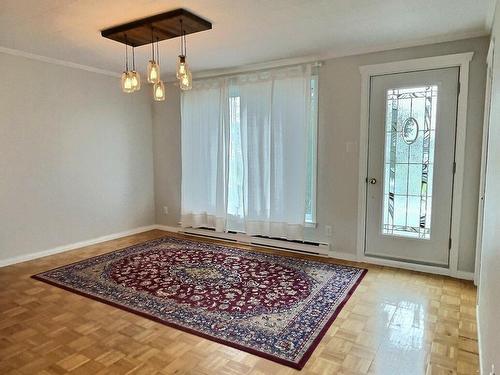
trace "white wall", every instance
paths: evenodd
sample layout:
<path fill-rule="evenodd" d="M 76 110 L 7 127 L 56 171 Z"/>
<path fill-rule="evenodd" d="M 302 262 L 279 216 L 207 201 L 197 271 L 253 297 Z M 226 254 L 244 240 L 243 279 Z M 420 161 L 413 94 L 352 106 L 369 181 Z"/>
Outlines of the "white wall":
<path fill-rule="evenodd" d="M 166 101 L 161 103 L 154 103 L 152 108 L 153 130 L 154 154 L 155 208 L 156 206 L 156 223 L 166 225 L 177 226 L 180 219 L 181 199 L 181 153 L 180 100 L 180 89 L 169 82 L 166 86 Z M 165 215 L 163 207 L 168 207 L 169 214 Z"/>
<path fill-rule="evenodd" d="M 8 55 L 0 53 L 0 60 L 4 78 L 0 95 L 0 260 L 154 223 L 176 226 L 180 216 L 180 186 L 181 180 L 179 91 L 173 84 L 167 85 L 167 102 L 151 104 L 150 94 L 146 87 L 141 92 L 130 95 L 120 93 L 117 78 Z M 360 83 L 359 66 L 397 60 L 468 51 L 475 51 L 475 56 L 471 64 L 466 153 L 466 165 L 459 270 L 473 272 L 482 115 L 487 37 L 327 60 L 320 70 L 319 150 L 318 183 L 318 229 L 308 229 L 307 238 L 328 241 L 324 233 L 324 225 L 333 225 L 332 245 L 335 250 L 354 254 L 356 246 Z M 168 206 L 170 214 L 164 215 L 163 206 Z"/>
<path fill-rule="evenodd" d="M 326 60 L 320 69 L 319 88 L 319 145 L 318 174 L 318 228 L 308 230 L 307 238 L 328 241 L 324 233 L 324 225 L 333 225 L 332 242 L 334 250 L 356 254 L 358 180 L 358 148 L 360 124 L 360 79 L 359 66 L 415 58 L 473 51 L 475 54 L 470 66 L 470 77 L 465 165 L 466 174 L 464 180 L 463 211 L 461 226 L 461 245 L 459 251 L 459 270 L 474 272 L 475 235 L 477 216 L 477 202 L 479 183 L 479 173 L 486 63 L 488 37 L 465 40 Z M 169 88 L 169 101 L 153 107 L 153 123 L 155 139 L 155 180 L 156 214 L 157 224 L 176 226 L 180 217 L 180 189 L 181 177 L 179 91 L 172 84 Z M 169 215 L 163 215 L 163 206 L 169 206 Z"/>
<path fill-rule="evenodd" d="M 129 95 L 121 93 L 117 78 L 0 53 L 0 64 L 2 75 L 0 91 L 0 260 L 45 250 L 154 223 L 153 155 L 152 147 L 151 99 L 146 90 Z"/>
<path fill-rule="evenodd" d="M 320 111 L 318 208 L 319 222 L 325 224 L 331 223 L 334 227 L 333 245 L 340 251 L 354 252 L 356 244 L 357 216 L 359 147 L 355 147 L 351 152 L 347 152 L 347 143 L 353 143 L 358 146 L 360 126 L 360 81 L 359 66 L 416 58 L 474 51 L 474 56 L 470 66 L 466 148 L 465 155 L 465 168 L 460 237 L 459 261 L 458 270 L 474 272 L 475 241 L 481 148 L 487 49 L 489 44 L 488 38 L 476 38 L 458 41 L 349 57 L 338 59 L 328 60 L 320 70 Z"/>
<path fill-rule="evenodd" d="M 478 329 L 480 336 L 480 347 L 482 374 L 490 374 L 492 364 L 494 364 L 497 375 L 500 371 L 500 330 L 499 326 L 500 318 L 500 59 L 498 58 L 500 49 L 500 7 L 497 2 L 495 18 L 492 34 L 492 38 L 496 43 L 496 51 L 492 70 L 493 76 L 488 148 L 483 235 L 481 255 L 481 270 L 479 288 L 479 300 Z"/>

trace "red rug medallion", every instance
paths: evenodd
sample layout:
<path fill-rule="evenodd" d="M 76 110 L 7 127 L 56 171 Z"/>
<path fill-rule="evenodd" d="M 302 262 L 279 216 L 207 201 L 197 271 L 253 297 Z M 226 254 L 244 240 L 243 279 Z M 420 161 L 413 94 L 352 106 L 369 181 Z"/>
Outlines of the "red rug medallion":
<path fill-rule="evenodd" d="M 329 327 L 366 272 L 364 269 L 247 251 L 209 243 L 166 237 L 78 262 L 33 276 L 37 279 L 127 310 L 165 324 L 281 363 L 298 369 L 302 368 Z"/>

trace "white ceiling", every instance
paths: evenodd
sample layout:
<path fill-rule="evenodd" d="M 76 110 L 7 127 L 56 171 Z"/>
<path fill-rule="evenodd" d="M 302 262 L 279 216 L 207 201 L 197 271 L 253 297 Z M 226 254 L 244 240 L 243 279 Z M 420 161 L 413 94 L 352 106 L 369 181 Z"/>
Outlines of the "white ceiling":
<path fill-rule="evenodd" d="M 346 55 L 482 35 L 486 35 L 491 17 L 493 0 L 183 0 L 0 0 L 0 46 L 115 72 L 123 70 L 124 48 L 122 44 L 100 37 L 100 30 L 119 24 L 181 7 L 185 8 L 211 21 L 214 29 L 188 36 L 188 59 L 193 71 L 197 71 L 237 66 L 280 59 L 313 55 L 329 57 Z M 161 42 L 162 69 L 173 73 L 179 46 L 178 39 Z M 144 46 L 136 49 L 136 62 L 139 67 L 145 66 L 150 54 L 150 47 Z"/>

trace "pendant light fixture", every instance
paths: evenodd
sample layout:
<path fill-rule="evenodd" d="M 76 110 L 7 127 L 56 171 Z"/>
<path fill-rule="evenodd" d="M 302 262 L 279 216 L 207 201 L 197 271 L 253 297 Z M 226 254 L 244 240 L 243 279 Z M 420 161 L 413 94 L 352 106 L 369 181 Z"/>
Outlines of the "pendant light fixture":
<path fill-rule="evenodd" d="M 177 64 L 176 73 L 176 77 L 177 79 L 181 79 L 186 73 L 188 68 L 187 65 L 187 63 L 185 61 L 185 56 L 183 55 L 179 55 L 179 60 Z"/>
<path fill-rule="evenodd" d="M 153 97 L 155 101 L 164 101 L 165 99 L 165 88 L 164 84 L 160 79 L 153 87 Z"/>
<path fill-rule="evenodd" d="M 179 80 L 179 87 L 184 91 L 192 89 L 192 75 L 187 64 L 186 60 L 187 50 L 186 35 L 183 29 L 182 18 L 180 19 L 181 31 L 181 53 L 179 56 L 179 60 L 177 66 L 176 72 L 176 76 Z"/>
<path fill-rule="evenodd" d="M 176 71 L 176 79 L 180 79 L 187 73 L 188 67 L 186 62 L 186 58 L 184 50 L 184 34 L 182 18 L 180 20 L 180 28 L 181 32 L 180 39 L 180 49 L 179 60 L 177 64 Z"/>
<path fill-rule="evenodd" d="M 141 77 L 135 66 L 135 48 L 151 44 L 151 56 L 148 62 L 146 76 L 142 78 L 152 85 L 154 101 L 164 101 L 166 97 L 166 85 L 161 79 L 160 55 L 159 46 L 159 41 L 180 38 L 180 50 L 176 64 L 175 73 L 180 90 L 190 90 L 193 86 L 193 79 L 187 59 L 187 42 L 186 35 L 212 29 L 211 22 L 183 8 L 179 8 L 166 12 L 149 16 L 119 25 L 114 26 L 101 31 L 102 36 L 120 43 L 125 44 L 125 68 L 121 76 L 121 90 L 126 93 L 131 93 L 141 89 Z M 129 48 L 131 48 L 131 61 L 129 66 Z"/>
<path fill-rule="evenodd" d="M 157 79 L 159 80 L 153 85 L 153 99 L 156 101 L 164 101 L 165 99 L 165 87 L 163 82 L 161 79 Z M 156 47 L 157 56 L 158 68 L 159 66 L 160 56 L 159 51 L 158 40 L 157 38 Z M 159 69 L 158 72 L 159 73 Z M 159 74 L 158 75 L 159 78 Z"/>
<path fill-rule="evenodd" d="M 192 75 L 190 71 L 188 70 L 181 78 L 179 82 L 179 85 L 182 91 L 183 89 L 184 91 L 192 89 Z"/>
<path fill-rule="evenodd" d="M 125 43 L 126 51 L 125 66 L 125 70 L 122 74 L 121 79 L 121 87 L 123 92 L 126 93 L 132 93 L 134 90 L 132 82 L 132 78 L 130 73 L 128 69 L 129 69 L 128 64 L 128 45 L 129 44 Z M 126 39 L 126 34 L 125 37 Z"/>
<path fill-rule="evenodd" d="M 135 69 L 135 47 L 132 47 L 132 51 L 133 65 L 131 73 L 130 71 L 131 79 L 131 84 L 134 91 L 139 91 L 141 87 L 141 82 L 140 75 Z"/>
<path fill-rule="evenodd" d="M 155 56 L 154 41 L 153 36 L 154 32 L 152 27 L 151 29 L 151 45 L 152 51 L 151 60 L 149 60 L 147 68 L 147 81 L 154 84 L 158 82 L 160 79 L 160 68 L 159 66 L 155 60 Z"/>
<path fill-rule="evenodd" d="M 132 80 L 128 71 L 124 71 L 122 74 L 121 79 L 121 83 L 122 91 L 125 93 L 132 93 L 134 90 L 132 86 Z"/>
<path fill-rule="evenodd" d="M 186 62 L 187 48 L 186 38 L 186 34 L 184 30 L 182 30 L 181 41 L 181 54 L 179 57 L 179 63 L 177 68 L 177 72 L 179 81 L 179 85 L 180 89 L 184 91 L 189 90 L 193 87 L 193 77 Z M 181 20 L 181 30 L 182 28 L 182 18 Z"/>

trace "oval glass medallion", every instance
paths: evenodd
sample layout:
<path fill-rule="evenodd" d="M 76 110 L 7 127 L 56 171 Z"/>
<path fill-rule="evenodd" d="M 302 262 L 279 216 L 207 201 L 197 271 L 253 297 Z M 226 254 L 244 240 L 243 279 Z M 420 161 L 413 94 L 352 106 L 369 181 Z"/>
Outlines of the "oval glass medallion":
<path fill-rule="evenodd" d="M 412 117 L 408 117 L 403 124 L 402 131 L 402 135 L 404 142 L 410 145 L 414 143 L 416 140 L 418 136 L 419 127 L 416 119 Z"/>

